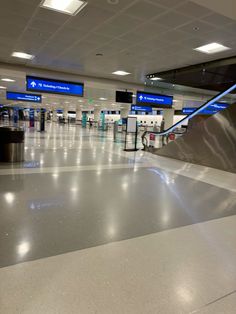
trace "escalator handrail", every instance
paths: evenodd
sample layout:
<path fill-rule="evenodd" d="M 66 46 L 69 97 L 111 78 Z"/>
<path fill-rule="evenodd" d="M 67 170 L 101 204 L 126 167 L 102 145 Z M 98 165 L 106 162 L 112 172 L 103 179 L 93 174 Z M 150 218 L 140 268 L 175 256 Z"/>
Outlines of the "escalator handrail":
<path fill-rule="evenodd" d="M 143 140 L 145 136 L 145 135 L 149 133 L 160 135 L 160 136 L 165 135 L 169 133 L 175 129 L 176 127 L 180 125 L 185 121 L 192 118 L 196 115 L 201 111 L 206 108 L 210 105 L 213 104 L 220 99 L 232 91 L 236 88 L 236 83 L 229 88 L 223 92 L 221 92 L 206 102 L 201 106 L 199 107 L 193 112 L 182 119 L 178 122 L 173 125 L 169 128 L 165 130 L 160 132 L 156 131 L 149 131 L 147 130 L 143 133 L 142 138 Z"/>

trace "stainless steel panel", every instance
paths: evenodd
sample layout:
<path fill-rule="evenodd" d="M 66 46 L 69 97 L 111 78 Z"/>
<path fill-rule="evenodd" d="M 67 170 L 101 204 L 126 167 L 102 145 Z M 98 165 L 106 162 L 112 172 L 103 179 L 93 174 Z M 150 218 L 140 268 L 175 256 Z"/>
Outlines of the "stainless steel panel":
<path fill-rule="evenodd" d="M 236 103 L 225 110 L 210 117 L 206 120 L 200 123 L 192 129 L 185 135 L 173 142 L 155 152 L 158 155 L 181 160 L 192 163 L 206 166 L 236 173 Z"/>

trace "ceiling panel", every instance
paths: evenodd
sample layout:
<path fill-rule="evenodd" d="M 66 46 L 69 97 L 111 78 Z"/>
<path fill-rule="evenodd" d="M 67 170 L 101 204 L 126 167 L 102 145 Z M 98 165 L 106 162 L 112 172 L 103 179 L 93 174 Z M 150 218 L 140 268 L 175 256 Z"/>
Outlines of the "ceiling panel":
<path fill-rule="evenodd" d="M 95 28 L 102 24 L 116 14 L 115 13 L 115 12 L 94 6 L 90 4 L 88 4 L 79 14 L 71 18 L 67 25 L 67 26 L 72 27 L 79 28 L 77 29 L 82 29 L 86 32 Z"/>
<path fill-rule="evenodd" d="M 34 19 L 38 20 L 36 19 L 42 20 L 46 22 L 52 22 L 55 24 L 61 25 L 63 24 L 71 18 L 71 16 L 67 14 L 62 14 L 54 11 L 39 7 L 35 13 L 34 18 Z"/>
<path fill-rule="evenodd" d="M 137 2 L 137 0 L 128 0 L 130 1 L 124 0 L 114 1 L 114 0 L 109 1 L 105 0 L 89 0 L 89 4 L 91 4 L 94 6 L 108 10 L 115 11 L 116 13 L 127 8 Z M 113 3 L 115 4 L 112 4 Z"/>
<path fill-rule="evenodd" d="M 187 16 L 177 12 L 171 12 L 164 14 L 153 21 L 159 22 L 158 23 L 171 28 L 175 28 L 185 24 L 191 21 L 191 17 L 189 16 Z"/>
<path fill-rule="evenodd" d="M 0 0 L 0 38 L 2 47 L 0 49 L 0 62 L 23 63 L 18 59 L 9 57 L 13 50 L 22 50 L 35 55 L 35 59 L 27 62 L 28 65 L 66 71 L 81 74 L 116 78 L 111 72 L 118 69 L 130 71 L 132 75 L 117 78 L 121 80 L 135 82 L 142 82 L 147 67 L 153 66 L 152 73 L 162 69 L 169 69 L 177 65 L 182 66 L 189 63 L 196 63 L 236 54 L 236 45 L 235 40 L 236 24 L 233 20 L 188 0 L 119 0 L 117 5 L 108 0 L 90 0 L 85 8 L 77 16 L 71 16 L 48 10 L 39 7 L 40 0 Z M 230 46 L 231 50 L 220 54 L 208 55 L 193 51 L 194 48 L 213 41 L 218 41 Z M 102 57 L 96 57 L 96 53 L 103 53 Z"/>
<path fill-rule="evenodd" d="M 104 35 L 111 36 L 115 37 L 120 36 L 124 33 L 125 33 L 139 26 L 142 22 L 140 19 L 134 18 L 129 16 L 125 14 L 121 14 L 110 21 L 105 23 L 101 26 L 96 29 L 96 32 L 100 33 Z"/>
<path fill-rule="evenodd" d="M 17 16 L 25 18 L 30 18 L 34 12 L 40 2 L 40 0 L 34 1 L 35 0 L 29 1 L 16 0 L 12 1 L 6 0 L 1 0 L 1 4 L 0 17 L 7 17 L 9 18 L 14 15 Z"/>
<path fill-rule="evenodd" d="M 109 36 L 105 36 L 102 34 L 97 33 L 93 32 L 91 32 L 85 37 L 86 41 L 96 43 L 100 46 L 106 44 L 114 39 L 112 38 L 114 37 Z"/>
<path fill-rule="evenodd" d="M 83 30 L 66 26 L 57 31 L 55 35 L 54 33 L 52 37 L 51 35 L 50 41 L 48 44 L 50 45 L 56 42 L 57 42 L 61 43 L 62 47 L 62 48 L 67 47 L 72 45 L 76 42 L 80 40 L 84 37 L 85 37 L 84 32 Z"/>
<path fill-rule="evenodd" d="M 152 23 L 146 23 L 139 26 L 132 31 L 129 32 L 124 35 L 120 36 L 120 40 L 121 39 L 134 43 L 132 44 L 136 44 L 142 42 L 145 38 L 146 34 L 148 34 L 148 37 L 155 37 L 159 34 L 160 34 L 164 33 L 169 29 L 161 25 L 159 25 Z"/>
<path fill-rule="evenodd" d="M 161 6 L 155 5 L 149 2 L 143 1 L 140 2 L 140 1 L 135 3 L 126 10 L 126 14 L 130 15 L 134 17 L 139 18 L 143 20 L 146 20 L 152 18 L 161 14 L 162 13 L 167 11 L 167 9 Z"/>
<path fill-rule="evenodd" d="M 162 41 L 170 43 L 183 41 L 191 37 L 193 37 L 192 34 L 187 33 L 180 30 L 169 30 L 169 31 L 157 37 L 157 39 Z"/>
<path fill-rule="evenodd" d="M 236 33 L 236 22 L 232 22 L 234 23 L 227 25 L 227 29 L 226 27 L 227 31 L 231 32 L 231 34 L 235 35 Z"/>
<path fill-rule="evenodd" d="M 217 27 L 222 27 L 226 26 L 231 23 L 234 22 L 233 20 L 225 16 L 215 13 L 212 14 L 207 16 L 207 17 L 201 19 L 204 21 L 213 25 Z"/>
<path fill-rule="evenodd" d="M 212 31 L 217 31 L 216 27 L 200 20 L 196 20 L 198 21 L 191 22 L 185 25 L 180 27 L 179 30 L 182 31 L 187 32 L 195 36 L 200 36 L 203 34 L 207 34 Z M 209 37 L 210 39 L 210 36 Z"/>
<path fill-rule="evenodd" d="M 28 26 L 31 28 L 32 28 L 41 32 L 48 32 L 52 34 L 56 32 L 60 27 L 60 24 L 54 23 L 54 20 L 48 21 L 42 19 L 34 18 L 29 24 Z"/>
<path fill-rule="evenodd" d="M 168 8 L 174 8 L 182 3 L 187 2 L 184 0 L 180 1 L 182 0 L 149 0 L 149 2 L 160 5 L 164 6 Z"/>
<path fill-rule="evenodd" d="M 190 2 L 186 2 L 179 6 L 177 6 L 179 7 L 175 10 L 183 14 L 194 17 L 195 18 L 201 18 L 210 14 L 211 14 L 211 11 L 208 9 L 204 7 L 194 3 Z"/>

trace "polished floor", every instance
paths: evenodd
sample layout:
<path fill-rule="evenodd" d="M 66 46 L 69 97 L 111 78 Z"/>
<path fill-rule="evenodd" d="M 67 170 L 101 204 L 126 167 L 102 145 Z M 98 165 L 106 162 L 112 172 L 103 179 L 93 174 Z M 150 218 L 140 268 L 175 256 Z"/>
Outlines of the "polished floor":
<path fill-rule="evenodd" d="M 114 144 L 112 133 L 53 123 L 47 123 L 47 132 L 43 133 L 26 129 L 25 162 L 13 165 L 0 163 L 0 313 L 103 313 L 141 313 L 221 313 L 236 313 L 236 175 L 229 173 L 140 152 L 124 153 L 122 140 Z"/>

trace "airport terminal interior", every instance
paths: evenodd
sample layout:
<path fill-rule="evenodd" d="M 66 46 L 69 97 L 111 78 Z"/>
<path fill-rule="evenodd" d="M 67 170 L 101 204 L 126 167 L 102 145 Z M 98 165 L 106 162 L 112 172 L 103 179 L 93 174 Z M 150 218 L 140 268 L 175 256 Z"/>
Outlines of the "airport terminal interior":
<path fill-rule="evenodd" d="M 236 1 L 230 0 L 0 0 L 0 273 L 0 314 L 236 314 Z"/>

